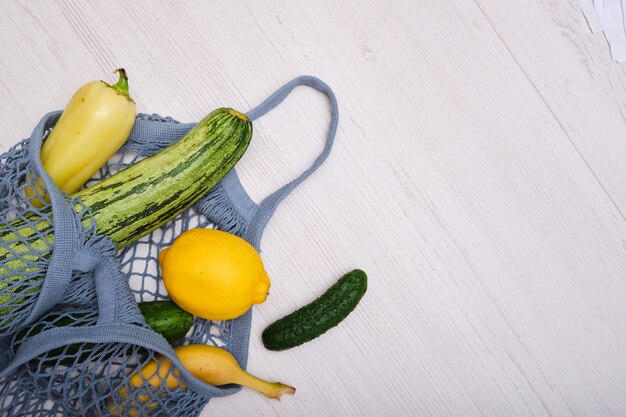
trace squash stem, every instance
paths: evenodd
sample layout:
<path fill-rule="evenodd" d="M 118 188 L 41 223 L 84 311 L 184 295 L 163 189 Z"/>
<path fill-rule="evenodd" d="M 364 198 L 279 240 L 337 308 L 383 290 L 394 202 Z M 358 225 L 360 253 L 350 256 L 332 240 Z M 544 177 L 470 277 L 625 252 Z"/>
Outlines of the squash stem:
<path fill-rule="evenodd" d="M 283 394 L 294 394 L 296 390 L 294 387 L 278 382 L 270 382 L 257 377 L 243 370 L 237 377 L 237 380 L 233 382 L 257 391 L 271 399 L 275 399 L 279 400 Z"/>
<path fill-rule="evenodd" d="M 228 109 L 228 110 L 230 114 L 237 117 L 246 122 L 249 122 L 249 119 L 245 114 L 231 108 Z"/>
<path fill-rule="evenodd" d="M 113 71 L 115 73 L 119 73 L 119 79 L 117 83 L 110 86 L 114 89 L 120 94 L 125 96 L 130 99 L 129 93 L 128 78 L 126 72 L 124 68 L 119 68 Z"/>

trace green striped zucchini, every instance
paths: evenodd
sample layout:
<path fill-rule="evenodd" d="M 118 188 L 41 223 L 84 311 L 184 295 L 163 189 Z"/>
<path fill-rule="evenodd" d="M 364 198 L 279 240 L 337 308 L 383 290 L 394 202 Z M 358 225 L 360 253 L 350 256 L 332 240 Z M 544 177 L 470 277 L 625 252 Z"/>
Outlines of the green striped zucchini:
<path fill-rule="evenodd" d="M 98 233 L 110 237 L 119 249 L 142 237 L 171 220 L 193 204 L 208 192 L 235 164 L 241 157 L 249 144 L 252 132 L 252 126 L 246 116 L 231 109 L 222 108 L 214 111 L 197 125 L 183 138 L 163 151 L 139 162 L 119 173 L 75 194 L 81 202 L 88 207 L 97 225 Z"/>
<path fill-rule="evenodd" d="M 252 135 L 252 124 L 245 115 L 230 108 L 221 108 L 212 112 L 196 125 L 190 132 L 166 149 L 74 194 L 81 203 L 74 206 L 77 211 L 82 210 L 83 205 L 89 209 L 90 215 L 82 216 L 83 227 L 90 227 L 95 222 L 98 234 L 109 237 L 118 249 L 123 248 L 168 222 L 190 207 L 205 194 L 230 171 L 246 150 Z M 24 298 L 20 298 L 17 294 L 24 296 L 25 291 L 37 293 L 45 274 L 45 262 L 40 261 L 50 256 L 54 240 L 53 227 L 47 219 L 33 212 L 0 227 L 0 333 L 3 334 L 11 318 L 1 319 L 16 308 L 23 308 Z M 50 211 L 49 205 L 42 211 Z"/>

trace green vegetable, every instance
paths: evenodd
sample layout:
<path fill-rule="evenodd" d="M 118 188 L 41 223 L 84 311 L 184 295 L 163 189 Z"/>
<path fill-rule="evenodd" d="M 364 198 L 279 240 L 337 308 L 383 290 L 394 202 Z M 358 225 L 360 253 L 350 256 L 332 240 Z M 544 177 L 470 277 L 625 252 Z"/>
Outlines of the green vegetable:
<path fill-rule="evenodd" d="M 262 340 L 265 347 L 270 350 L 276 351 L 288 349 L 302 344 L 316 338 L 337 325 L 355 308 L 367 290 L 367 276 L 362 270 L 356 269 L 346 274 L 342 277 L 322 295 L 316 300 L 273 323 L 262 332 Z"/>
<path fill-rule="evenodd" d="M 222 108 L 212 112 L 200 122 L 186 135 L 174 144 L 159 153 L 141 161 L 91 187 L 74 194 L 80 201 L 88 206 L 101 234 L 111 238 L 118 248 L 126 246 L 166 223 L 194 204 L 230 171 L 246 150 L 252 136 L 252 125 L 246 116 L 232 109 Z"/>
<path fill-rule="evenodd" d="M 194 204 L 230 171 L 246 150 L 252 136 L 252 125 L 246 116 L 232 109 L 221 108 L 212 112 L 195 126 L 190 132 L 166 149 L 131 166 L 126 169 L 74 194 L 82 204 L 89 208 L 91 216 L 83 216 L 82 225 L 88 227 L 95 221 L 99 234 L 110 237 L 118 249 L 128 245 L 166 223 Z M 11 318 L 2 319 L 15 309 L 22 307 L 25 297 L 16 295 L 33 283 L 42 283 L 45 276 L 42 259 L 50 257 L 54 240 L 53 227 L 46 219 L 33 212 L 4 225 L 0 225 L 0 316 L 0 335 L 10 329 Z M 38 292 L 40 286 L 29 287 L 30 294 Z M 50 213 L 50 206 L 46 206 L 42 211 Z M 83 206 L 76 204 L 76 210 L 81 211 Z"/>
<path fill-rule="evenodd" d="M 165 338 L 168 342 L 172 343 L 184 337 L 193 324 L 193 316 L 183 310 L 171 301 L 154 301 L 138 303 L 139 308 L 148 326 Z M 25 340 L 51 328 L 70 326 L 82 327 L 96 324 L 98 316 L 96 311 L 77 308 L 73 310 L 67 309 L 53 310 L 45 315 L 38 321 L 20 330 L 14 337 L 14 342 L 16 349 Z M 72 344 L 67 346 L 54 349 L 45 355 L 48 357 L 75 355 L 79 351 L 81 344 Z M 85 361 L 90 353 L 87 351 L 81 354 L 79 360 Z M 87 347 L 93 347 L 93 344 L 82 344 Z M 68 360 L 73 361 L 70 356 Z"/>
<path fill-rule="evenodd" d="M 193 323 L 193 315 L 178 307 L 173 301 L 165 301 L 143 302 L 138 304 L 139 308 L 147 323 L 154 331 L 162 335 L 168 342 L 172 343 L 184 337 L 190 329 Z"/>

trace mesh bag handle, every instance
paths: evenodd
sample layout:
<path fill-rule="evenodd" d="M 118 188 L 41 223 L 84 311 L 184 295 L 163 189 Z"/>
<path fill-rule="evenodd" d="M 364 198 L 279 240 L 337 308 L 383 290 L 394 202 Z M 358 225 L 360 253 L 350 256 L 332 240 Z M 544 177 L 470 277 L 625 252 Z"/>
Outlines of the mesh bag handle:
<path fill-rule="evenodd" d="M 259 247 L 265 227 L 280 203 L 300 184 L 322 165 L 331 152 L 339 121 L 339 113 L 337 101 L 334 93 L 330 87 L 317 77 L 305 75 L 296 78 L 284 85 L 256 107 L 247 113 L 248 118 L 253 121 L 259 118 L 277 106 L 298 86 L 306 86 L 314 89 L 326 95 L 329 99 L 331 110 L 331 117 L 324 148 L 310 167 L 303 172 L 297 177 L 275 191 L 264 199 L 256 208 L 247 230 L 245 237 L 254 247 Z"/>

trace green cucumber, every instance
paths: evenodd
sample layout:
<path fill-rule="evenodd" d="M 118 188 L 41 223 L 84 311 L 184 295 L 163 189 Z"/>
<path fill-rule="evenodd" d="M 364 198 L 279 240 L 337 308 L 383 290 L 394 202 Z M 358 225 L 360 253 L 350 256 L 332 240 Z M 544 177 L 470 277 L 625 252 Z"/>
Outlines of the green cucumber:
<path fill-rule="evenodd" d="M 351 311 L 355 308 L 367 290 L 367 276 L 362 270 L 356 269 L 343 276 L 321 296 L 309 304 L 280 319 L 269 326 L 262 332 L 262 342 L 267 349 L 275 351 L 288 349 L 302 344 L 316 338 L 337 325 L 346 318 Z"/>
<path fill-rule="evenodd" d="M 109 237 L 119 250 L 163 225 L 190 207 L 222 179 L 234 166 L 248 147 L 252 134 L 252 124 L 245 115 L 229 108 L 220 108 L 210 113 L 182 138 L 162 151 L 135 164 L 73 195 L 80 201 L 74 208 L 80 212 L 85 205 L 91 214 L 82 217 L 83 227 L 90 227 L 94 221 L 99 234 Z M 46 216 L 39 216 L 36 212 L 28 213 L 0 227 L 0 335 L 11 332 L 13 319 L 10 314 L 17 309 L 25 309 L 31 302 L 25 300 L 35 298 L 45 275 L 43 259 L 51 257 L 54 240 L 53 225 L 48 221 L 51 208 L 47 206 L 42 210 Z"/>
<path fill-rule="evenodd" d="M 172 300 L 163 301 L 143 302 L 138 304 L 140 310 L 146 321 L 147 325 L 155 331 L 163 336 L 168 342 L 172 343 L 184 337 L 190 329 L 193 323 L 193 315 L 178 307 Z"/>
<path fill-rule="evenodd" d="M 170 344 L 184 337 L 191 328 L 193 323 L 193 315 L 185 311 L 169 300 L 137 303 L 147 325 L 154 331 L 164 337 Z M 16 349 L 26 339 L 52 328 L 69 326 L 82 327 L 96 324 L 98 316 L 96 311 L 80 308 L 72 309 L 64 308 L 60 310 L 52 310 L 36 322 L 18 331 L 14 337 L 14 344 Z M 46 356 L 51 358 L 62 355 L 75 355 L 83 345 L 91 348 L 92 344 L 73 344 L 51 350 Z M 81 355 L 80 359 L 85 360 L 89 353 Z"/>

